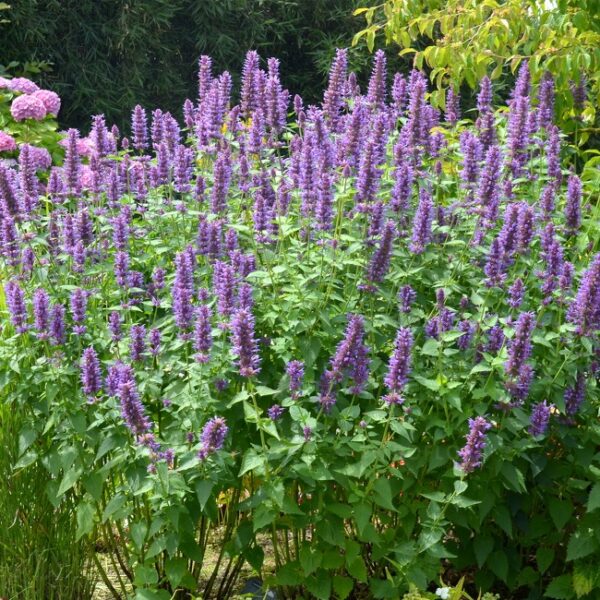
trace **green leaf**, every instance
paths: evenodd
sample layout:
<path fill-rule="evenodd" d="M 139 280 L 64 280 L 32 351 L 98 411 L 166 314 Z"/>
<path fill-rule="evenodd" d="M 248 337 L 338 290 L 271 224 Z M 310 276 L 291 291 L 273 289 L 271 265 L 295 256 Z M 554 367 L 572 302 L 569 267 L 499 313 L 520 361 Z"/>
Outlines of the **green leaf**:
<path fill-rule="evenodd" d="M 588 512 L 591 512 L 595 510 L 600 507 L 600 483 L 595 483 L 591 490 L 588 498 L 587 509 Z"/>
<path fill-rule="evenodd" d="M 541 547 L 536 550 L 536 559 L 538 567 L 539 572 L 542 574 L 548 569 L 554 560 L 555 552 L 553 548 L 545 548 Z"/>
<path fill-rule="evenodd" d="M 354 584 L 351 578 L 338 575 L 333 576 L 333 589 L 339 600 L 345 600 L 350 594 L 354 588 Z"/>
<path fill-rule="evenodd" d="M 371 505 L 366 503 L 361 503 L 353 506 L 353 510 L 354 516 L 357 526 L 359 533 L 363 532 L 367 524 L 370 522 L 372 511 Z"/>
<path fill-rule="evenodd" d="M 304 544 L 300 550 L 299 557 L 299 561 L 305 575 L 308 576 L 315 572 L 321 565 L 323 554 L 322 552 L 318 550 L 312 551 L 310 545 Z"/>
<path fill-rule="evenodd" d="M 502 550 L 497 550 L 491 555 L 488 563 L 491 570 L 497 577 L 506 583 L 508 576 L 508 567 L 509 569 L 507 554 Z"/>
<path fill-rule="evenodd" d="M 304 577 L 298 562 L 294 561 L 284 565 L 276 572 L 275 580 L 278 585 L 287 586 L 295 586 L 304 582 Z"/>
<path fill-rule="evenodd" d="M 244 456 L 242 463 L 238 476 L 240 477 L 249 471 L 256 469 L 264 465 L 264 459 L 263 455 L 257 453 L 254 449 L 249 449 Z"/>
<path fill-rule="evenodd" d="M 171 600 L 171 594 L 170 594 L 164 590 L 155 591 L 147 589 L 141 589 L 136 591 L 135 600 Z"/>
<path fill-rule="evenodd" d="M 139 522 L 132 524 L 130 530 L 131 538 L 137 550 L 141 550 L 145 542 L 148 531 L 148 525 L 144 522 Z"/>
<path fill-rule="evenodd" d="M 396 511 L 392 499 L 392 493 L 390 481 L 385 478 L 381 478 L 376 481 L 373 487 L 374 502 L 382 507 L 392 511 Z"/>
<path fill-rule="evenodd" d="M 561 575 L 561 576 L 554 578 L 546 589 L 544 596 L 550 598 L 557 600 L 569 600 L 574 597 L 574 589 L 571 575 Z"/>
<path fill-rule="evenodd" d="M 596 550 L 598 543 L 596 540 L 593 530 L 589 530 L 585 532 L 578 530 L 571 535 L 567 548 L 567 552 L 566 561 L 578 560 L 592 553 Z"/>
<path fill-rule="evenodd" d="M 428 356 L 438 356 L 439 352 L 440 342 L 435 339 L 429 338 L 425 343 L 421 349 L 420 354 Z"/>
<path fill-rule="evenodd" d="M 184 558 L 178 557 L 180 558 L 169 558 L 165 564 L 165 573 L 171 584 L 174 588 L 180 584 L 187 572 L 187 560 Z"/>
<path fill-rule="evenodd" d="M 494 517 L 497 523 L 505 532 L 512 539 L 512 520 L 509 512 L 506 506 L 501 506 L 494 507 Z"/>
<path fill-rule="evenodd" d="M 550 515 L 558 531 L 562 530 L 571 517 L 573 509 L 573 506 L 570 500 L 561 500 L 557 498 L 549 498 L 548 505 Z"/>
<path fill-rule="evenodd" d="M 354 578 L 359 581 L 365 583 L 368 581 L 368 578 L 366 566 L 362 556 L 358 555 L 360 556 L 355 557 L 352 561 L 348 562 L 348 572 L 351 573 Z"/>
<path fill-rule="evenodd" d="M 522 493 L 526 492 L 526 488 L 524 479 L 523 475 L 520 470 L 519 470 L 510 463 L 505 462 L 502 467 L 501 472 L 505 480 L 509 484 L 509 488 L 517 492 Z"/>
<path fill-rule="evenodd" d="M 256 391 L 259 396 L 266 396 L 273 395 L 277 393 L 277 390 L 261 385 L 256 386 Z"/>
<path fill-rule="evenodd" d="M 61 496 L 72 487 L 74 486 L 81 476 L 84 470 L 80 467 L 73 467 L 66 472 L 60 484 L 57 492 L 57 496 Z"/>
<path fill-rule="evenodd" d="M 590 594 L 593 590 L 596 584 L 598 577 L 598 572 L 597 565 L 580 564 L 576 564 L 573 573 L 573 586 L 577 598 Z"/>
<path fill-rule="evenodd" d="M 260 504 L 257 508 L 254 514 L 253 521 L 253 528 L 254 532 L 259 530 L 274 522 L 276 518 L 276 514 L 274 510 L 269 506 L 265 504 Z"/>
<path fill-rule="evenodd" d="M 494 546 L 494 539 L 490 536 L 483 535 L 479 535 L 475 537 L 473 545 L 478 567 L 481 568 L 485 563 L 487 558 L 493 550 Z"/>
<path fill-rule="evenodd" d="M 95 508 L 90 502 L 81 502 L 77 507 L 76 515 L 77 517 L 77 522 L 76 541 L 92 532 L 94 528 L 94 522 Z"/>
<path fill-rule="evenodd" d="M 158 574 L 155 568 L 150 566 L 142 565 L 138 565 L 135 569 L 135 578 L 134 583 L 139 586 L 150 585 L 155 585 L 158 581 Z"/>
<path fill-rule="evenodd" d="M 414 378 L 417 381 L 422 385 L 433 391 L 439 391 L 440 387 L 440 383 L 435 379 L 430 379 L 415 375 Z"/>
<path fill-rule="evenodd" d="M 104 523 L 112 516 L 118 511 L 122 508 L 126 501 L 126 497 L 122 494 L 117 494 L 112 498 L 106 506 L 103 512 L 102 517 L 102 522 Z"/>
<path fill-rule="evenodd" d="M 196 482 L 195 488 L 199 503 L 203 511 L 211 495 L 214 485 L 213 481 L 207 480 L 201 480 Z"/>
<path fill-rule="evenodd" d="M 244 551 L 243 555 L 252 568 L 259 572 L 261 571 L 263 565 L 264 559 L 264 551 L 260 546 L 256 545 L 248 548 Z"/>

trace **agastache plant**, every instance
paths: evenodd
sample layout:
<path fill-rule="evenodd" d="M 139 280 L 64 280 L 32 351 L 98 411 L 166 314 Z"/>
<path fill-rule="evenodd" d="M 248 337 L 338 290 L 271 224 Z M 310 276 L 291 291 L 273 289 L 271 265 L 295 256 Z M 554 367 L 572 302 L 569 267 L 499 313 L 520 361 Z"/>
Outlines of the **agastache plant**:
<path fill-rule="evenodd" d="M 198 95 L 174 100 L 182 115 L 153 106 L 133 107 L 131 125 L 120 131 L 99 114 L 80 128 L 57 134 L 51 116 L 14 122 L 8 104 L 33 93 L 10 89 L 10 78 L 0 78 L 0 110 L 6 102 L 7 133 L 30 127 L 31 139 L 0 149 L 0 379 L 6 416 L 22 418 L 18 429 L 7 429 L 17 453 L 7 482 L 35 472 L 46 503 L 69 509 L 81 547 L 103 551 L 89 573 L 101 578 L 111 596 L 231 598 L 246 563 L 286 597 L 402 597 L 416 580 L 423 589 L 466 575 L 472 590 L 531 584 L 538 595 L 595 595 L 589 567 L 600 562 L 600 551 L 592 533 L 597 526 L 597 416 L 600 399 L 600 271 L 592 170 L 574 159 L 578 143 L 553 123 L 556 112 L 569 110 L 580 136 L 592 107 L 581 73 L 573 76 L 576 108 L 555 94 L 551 75 L 520 65 L 513 93 L 484 76 L 473 107 L 456 80 L 448 80 L 444 114 L 431 102 L 442 98 L 422 72 L 393 73 L 382 49 L 375 54 L 368 83 L 351 71 L 355 50 L 338 49 L 321 98 L 297 96 L 284 88 L 283 62 L 248 51 L 242 73 L 219 73 L 209 56 L 199 59 Z M 46 146 L 36 126 L 62 136 L 63 153 Z M 557 514 L 568 537 L 556 536 Z M 218 560 L 205 561 L 209 544 Z"/>

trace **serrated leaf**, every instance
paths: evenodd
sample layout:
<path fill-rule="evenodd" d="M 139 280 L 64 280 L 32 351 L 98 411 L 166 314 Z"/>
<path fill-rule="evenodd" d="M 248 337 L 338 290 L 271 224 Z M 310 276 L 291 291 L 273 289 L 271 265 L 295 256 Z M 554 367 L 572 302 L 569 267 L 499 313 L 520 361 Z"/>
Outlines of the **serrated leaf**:
<path fill-rule="evenodd" d="M 585 596 L 593 591 L 597 577 L 597 566 L 581 565 L 576 565 L 573 574 L 573 587 L 577 598 Z"/>
<path fill-rule="evenodd" d="M 591 512 L 595 510 L 600 507 L 600 483 L 595 483 L 591 490 L 588 498 L 587 507 L 587 511 Z"/>
<path fill-rule="evenodd" d="M 550 598 L 557 600 L 569 600 L 574 597 L 574 591 L 572 577 L 571 575 L 562 575 L 553 579 L 546 589 L 544 596 Z"/>
<path fill-rule="evenodd" d="M 568 561 L 577 560 L 589 555 L 596 550 L 598 544 L 592 530 L 589 530 L 584 532 L 577 530 L 571 536 L 568 543 L 566 560 Z"/>
<path fill-rule="evenodd" d="M 299 555 L 299 561 L 305 575 L 308 576 L 315 572 L 321 565 L 323 554 L 321 551 L 316 550 L 312 551 L 310 545 L 304 545 L 301 549 Z"/>
<path fill-rule="evenodd" d="M 354 585 L 353 580 L 348 577 L 344 577 L 336 574 L 333 578 L 333 588 L 339 600 L 345 600 L 349 596 L 353 589 Z"/>
<path fill-rule="evenodd" d="M 543 548 L 541 547 L 536 550 L 536 560 L 538 567 L 539 572 L 542 574 L 548 569 L 554 560 L 555 552 L 553 548 Z"/>
<path fill-rule="evenodd" d="M 256 469 L 259 467 L 264 465 L 264 457 L 258 454 L 252 449 L 245 454 L 243 459 L 239 474 L 240 477 L 249 471 Z"/>

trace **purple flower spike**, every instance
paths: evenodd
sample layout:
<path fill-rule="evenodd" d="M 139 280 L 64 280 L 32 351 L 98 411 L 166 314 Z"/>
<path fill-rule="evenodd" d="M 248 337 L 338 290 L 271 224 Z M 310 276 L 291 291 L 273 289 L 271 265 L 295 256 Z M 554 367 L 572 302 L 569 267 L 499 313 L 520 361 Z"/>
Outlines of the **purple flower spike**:
<path fill-rule="evenodd" d="M 70 308 L 73 321 L 75 325 L 73 330 L 75 334 L 82 335 L 86 330 L 86 326 L 82 324 L 86 321 L 87 296 L 86 292 L 81 288 L 77 288 L 72 293 L 70 297 Z"/>
<path fill-rule="evenodd" d="M 373 254 L 371 260 L 368 270 L 367 275 L 368 280 L 373 283 L 381 283 L 386 275 L 388 269 L 393 248 L 393 243 L 397 233 L 396 227 L 393 221 L 389 220 L 385 224 L 383 234 L 379 245 Z"/>
<path fill-rule="evenodd" d="M 509 296 L 508 301 L 509 306 L 516 309 L 521 305 L 524 296 L 525 288 L 523 281 L 518 277 L 508 291 Z"/>
<path fill-rule="evenodd" d="M 344 338 L 338 345 L 335 354 L 331 360 L 329 370 L 324 373 L 321 388 L 322 396 L 321 401 L 324 406 L 335 403 L 335 397 L 332 392 L 335 384 L 341 382 L 345 373 L 354 383 L 351 389 L 352 394 L 359 394 L 368 379 L 369 370 L 368 349 L 364 342 L 365 335 L 364 324 L 364 318 L 360 315 L 350 315 Z"/>
<path fill-rule="evenodd" d="M 293 399 L 297 398 L 298 394 L 301 389 L 304 375 L 304 365 L 303 361 L 293 360 L 286 364 L 286 373 L 289 378 L 289 388 Z"/>
<path fill-rule="evenodd" d="M 420 254 L 424 252 L 426 246 L 430 241 L 432 236 L 431 232 L 431 228 L 433 217 L 434 206 L 430 194 L 426 191 L 421 189 L 420 196 L 420 201 L 414 219 L 412 237 L 409 246 L 410 251 L 415 254 Z"/>
<path fill-rule="evenodd" d="M 345 90 L 344 90 L 347 74 L 347 69 L 348 61 L 346 49 L 337 49 L 329 74 L 329 81 L 327 90 L 325 91 L 323 103 L 323 111 L 330 124 L 332 131 L 336 131 L 340 117 L 340 113 L 343 107 Z"/>
<path fill-rule="evenodd" d="M 228 432 L 228 427 L 224 418 L 220 417 L 214 417 L 207 422 L 202 431 L 201 436 L 201 448 L 198 453 L 199 460 L 206 460 L 210 454 L 214 453 L 222 448 L 224 444 L 225 438 Z"/>
<path fill-rule="evenodd" d="M 400 311 L 406 314 L 410 313 L 412 305 L 416 299 L 417 295 L 413 288 L 409 285 L 404 285 L 400 290 L 398 294 L 398 298 L 400 305 Z"/>
<path fill-rule="evenodd" d="M 279 405 L 276 404 L 272 406 L 267 410 L 268 417 L 273 421 L 275 421 L 279 420 L 285 411 L 285 409 Z"/>
<path fill-rule="evenodd" d="M 575 385 L 566 389 L 564 394 L 565 408 L 567 416 L 572 417 L 579 411 L 585 398 L 585 378 L 583 373 L 579 373 L 577 377 Z"/>
<path fill-rule="evenodd" d="M 115 254 L 114 265 L 114 271 L 116 280 L 119 286 L 124 287 L 128 286 L 129 276 L 129 254 L 126 252 L 120 251 Z"/>
<path fill-rule="evenodd" d="M 88 347 L 83 352 L 81 363 L 81 380 L 84 393 L 90 401 L 93 401 L 93 397 L 102 389 L 102 379 L 99 360 L 95 351 L 92 347 Z"/>
<path fill-rule="evenodd" d="M 233 352 L 236 358 L 236 363 L 239 372 L 242 377 L 251 377 L 257 374 L 260 370 L 260 359 L 258 353 L 258 344 L 255 338 L 254 319 L 253 315 L 246 309 L 240 309 L 234 315 L 232 319 L 231 325 Z"/>
<path fill-rule="evenodd" d="M 40 288 L 35 291 L 33 299 L 34 326 L 38 333 L 37 334 L 38 338 L 43 340 L 48 338 L 49 312 L 50 298 L 47 292 L 42 288 Z"/>
<path fill-rule="evenodd" d="M 457 346 L 460 350 L 465 351 L 470 347 L 472 341 L 475 334 L 476 329 L 476 325 L 472 323 L 468 320 L 461 320 L 458 325 L 458 330 L 464 334 L 459 338 L 457 340 Z"/>
<path fill-rule="evenodd" d="M 51 344 L 54 345 L 64 344 L 66 335 L 65 326 L 65 315 L 66 311 L 64 306 L 60 304 L 54 304 L 50 309 L 50 321 L 49 328 Z"/>
<path fill-rule="evenodd" d="M 530 356 L 532 348 L 531 345 L 531 338 L 536 324 L 534 312 L 522 312 L 517 320 L 514 337 L 511 339 L 508 350 L 508 359 L 505 365 L 505 370 L 508 376 L 518 376 L 523 366 Z"/>
<path fill-rule="evenodd" d="M 23 291 L 15 281 L 9 281 L 4 287 L 6 302 L 10 315 L 11 321 L 17 333 L 23 333 L 28 330 L 27 321 L 28 316 L 25 301 L 25 295 Z"/>
<path fill-rule="evenodd" d="M 211 311 L 209 306 L 203 304 L 197 308 L 194 335 L 194 349 L 196 353 L 195 357 L 198 362 L 205 363 L 209 361 L 212 343 Z"/>
<path fill-rule="evenodd" d="M 118 312 L 114 311 L 110 313 L 109 318 L 108 327 L 111 333 L 112 341 L 116 343 L 122 338 L 121 328 L 122 326 L 122 320 Z"/>
<path fill-rule="evenodd" d="M 541 128 L 547 128 L 552 125 L 554 117 L 554 103 L 555 97 L 554 80 L 550 72 L 546 71 L 541 79 L 538 92 L 538 108 L 537 112 L 538 120 L 538 126 Z"/>
<path fill-rule="evenodd" d="M 453 126 L 457 123 L 460 118 L 460 95 L 456 93 L 453 87 L 449 87 L 447 91 L 446 100 L 446 106 L 445 113 L 446 121 L 449 125 Z"/>
<path fill-rule="evenodd" d="M 122 417 L 131 433 L 137 438 L 149 432 L 151 428 L 151 423 L 145 413 L 144 407 L 141 401 L 134 381 L 128 379 L 119 384 L 118 390 L 118 396 L 120 401 Z"/>
<path fill-rule="evenodd" d="M 155 357 L 160 353 L 161 339 L 161 333 L 159 329 L 154 328 L 149 331 L 149 346 L 151 355 Z"/>
<path fill-rule="evenodd" d="M 600 252 L 595 256 L 589 268 L 583 274 L 577 294 L 570 306 L 567 314 L 568 320 L 577 326 L 577 334 L 587 336 L 600 329 Z"/>
<path fill-rule="evenodd" d="M 581 180 L 575 175 L 570 175 L 568 179 L 567 190 L 567 199 L 565 207 L 565 220 L 568 235 L 574 235 L 580 227 L 581 221 L 581 205 L 582 189 Z"/>
<path fill-rule="evenodd" d="M 381 108 L 385 102 L 386 98 L 386 57 L 383 50 L 378 50 L 375 54 L 372 73 L 368 84 L 367 101 L 374 107 Z"/>
<path fill-rule="evenodd" d="M 144 325 L 133 325 L 130 330 L 130 342 L 129 346 L 131 359 L 134 361 L 138 361 L 143 359 L 143 355 L 146 349 L 146 329 Z"/>
<path fill-rule="evenodd" d="M 413 339 L 412 332 L 407 328 L 400 328 L 397 333 L 394 346 L 394 351 L 390 360 L 387 373 L 384 381 L 389 393 L 384 396 L 384 401 L 389 404 L 402 404 L 404 400 L 401 395 L 401 393 L 408 380 L 408 376 L 411 369 L 411 354 L 413 343 Z"/>
<path fill-rule="evenodd" d="M 136 150 L 143 150 L 148 147 L 148 130 L 146 114 L 145 110 L 140 105 L 136 105 L 132 113 L 132 123 L 133 145 Z"/>
<path fill-rule="evenodd" d="M 467 443 L 458 453 L 461 460 L 460 466 L 464 473 L 468 474 L 481 466 L 483 461 L 483 451 L 486 445 L 486 433 L 492 426 L 484 417 L 477 417 L 474 419 L 469 419 L 469 425 L 470 431 L 466 437 Z"/>
<path fill-rule="evenodd" d="M 231 265 L 217 260 L 214 265 L 213 274 L 213 291 L 217 299 L 217 309 L 220 315 L 227 317 L 232 313 L 235 302 L 235 294 L 236 278 L 234 269 Z"/>
<path fill-rule="evenodd" d="M 533 407 L 530 419 L 530 425 L 527 431 L 534 437 L 536 437 L 544 435 L 547 429 L 553 406 L 548 404 L 546 400 L 536 404 Z"/>

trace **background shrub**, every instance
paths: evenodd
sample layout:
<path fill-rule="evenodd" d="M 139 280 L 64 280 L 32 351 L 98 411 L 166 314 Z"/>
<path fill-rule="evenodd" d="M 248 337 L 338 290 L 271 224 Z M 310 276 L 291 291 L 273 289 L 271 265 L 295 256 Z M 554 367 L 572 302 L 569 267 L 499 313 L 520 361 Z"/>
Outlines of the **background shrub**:
<path fill-rule="evenodd" d="M 336 46 L 348 46 L 360 21 L 351 15 L 359 0 L 225 0 L 217 2 L 199 2 L 192 0 L 144 0 L 133 2 L 110 0 L 100 3 L 89 0 L 51 0 L 41 3 L 36 0 L 19 0 L 6 12 L 11 22 L 0 29 L 1 59 L 18 73 L 42 69 L 35 77 L 37 82 L 58 92 L 63 99 L 62 124 L 82 126 L 92 114 L 105 113 L 108 119 L 121 125 L 128 120 L 131 108 L 138 103 L 150 108 L 157 106 L 178 113 L 185 97 L 196 97 L 197 57 L 201 54 L 211 54 L 217 71 L 228 69 L 233 74 L 240 73 L 245 49 L 257 48 L 263 56 L 276 56 L 281 60 L 285 86 L 293 92 L 302 94 L 309 103 L 317 100 Z M 365 67 L 368 57 L 361 51 L 354 54 L 354 67 Z"/>

